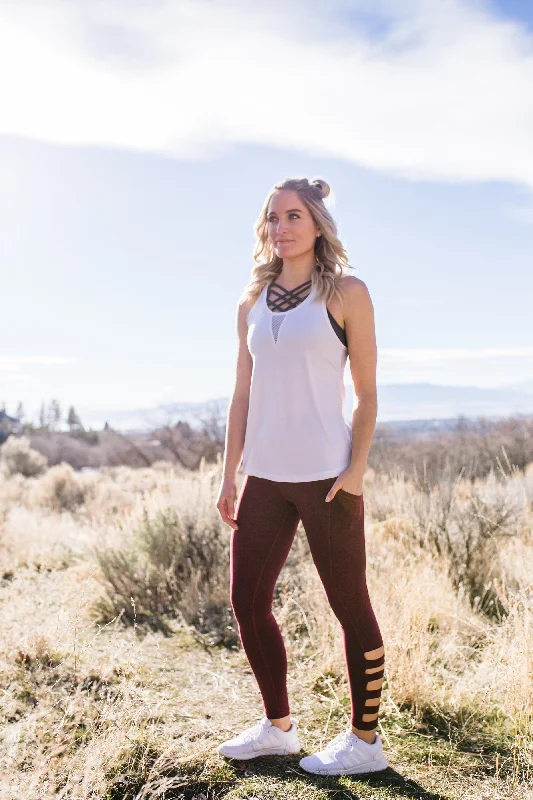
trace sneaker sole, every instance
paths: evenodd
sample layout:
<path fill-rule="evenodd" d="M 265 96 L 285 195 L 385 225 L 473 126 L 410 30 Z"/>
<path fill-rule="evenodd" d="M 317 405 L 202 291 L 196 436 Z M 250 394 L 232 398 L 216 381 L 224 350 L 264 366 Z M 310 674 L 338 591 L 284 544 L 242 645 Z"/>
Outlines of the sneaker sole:
<path fill-rule="evenodd" d="M 298 749 L 278 748 L 271 748 L 261 751 L 248 751 L 244 753 L 232 754 L 225 752 L 222 744 L 217 749 L 220 754 L 236 760 L 247 760 L 261 756 L 276 755 L 293 755 L 299 753 L 301 750 L 301 745 Z"/>
<path fill-rule="evenodd" d="M 340 771 L 331 771 L 327 769 L 311 769 L 300 764 L 301 768 L 308 772 L 315 774 L 328 775 L 362 774 L 380 771 L 388 768 L 389 764 L 385 756 L 384 756 L 371 763 L 357 765 L 353 768 Z"/>

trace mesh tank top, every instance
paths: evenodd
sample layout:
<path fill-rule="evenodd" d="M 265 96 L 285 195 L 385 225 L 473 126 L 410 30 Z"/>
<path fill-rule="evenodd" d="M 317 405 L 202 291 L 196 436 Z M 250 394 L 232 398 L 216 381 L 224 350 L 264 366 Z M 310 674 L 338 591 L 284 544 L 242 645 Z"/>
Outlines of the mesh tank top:
<path fill-rule="evenodd" d="M 317 299 L 315 288 L 296 306 L 285 311 L 272 311 L 266 302 L 269 286 L 265 286 L 248 315 L 248 345 L 253 361 L 248 413 L 243 455 L 243 473 L 280 481 L 295 482 L 316 480 L 336 476 L 348 467 L 351 458 L 352 436 L 351 425 L 345 416 L 345 393 L 343 377 L 348 351 L 333 328 L 325 301 Z"/>

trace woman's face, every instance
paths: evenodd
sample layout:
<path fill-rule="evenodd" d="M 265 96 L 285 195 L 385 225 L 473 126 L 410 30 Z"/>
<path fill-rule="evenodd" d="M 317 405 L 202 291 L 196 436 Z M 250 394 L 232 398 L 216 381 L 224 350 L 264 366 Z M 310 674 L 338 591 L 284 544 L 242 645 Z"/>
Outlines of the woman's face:
<path fill-rule="evenodd" d="M 291 190 L 278 190 L 273 195 L 269 203 L 267 215 L 268 225 L 268 234 L 272 242 L 275 253 L 282 259 L 295 257 L 314 249 L 316 236 L 319 232 L 310 213 L 295 191 Z"/>

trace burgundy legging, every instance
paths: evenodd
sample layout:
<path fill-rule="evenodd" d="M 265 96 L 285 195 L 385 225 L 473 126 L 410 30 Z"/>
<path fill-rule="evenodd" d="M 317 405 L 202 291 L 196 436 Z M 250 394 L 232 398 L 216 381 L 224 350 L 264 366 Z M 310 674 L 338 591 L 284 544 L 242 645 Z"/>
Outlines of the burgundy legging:
<path fill-rule="evenodd" d="M 331 501 L 325 503 L 325 496 L 337 478 L 294 483 L 277 481 L 246 475 L 236 505 L 237 530 L 231 530 L 230 581 L 231 603 L 238 624 L 241 641 L 262 695 L 266 716 L 272 719 L 290 714 L 286 683 L 287 659 L 283 639 L 272 609 L 275 584 L 288 555 L 301 519 L 309 544 L 310 550 L 331 607 L 342 628 L 350 691 L 352 725 L 361 730 L 376 729 L 384 671 L 384 648 L 379 626 L 372 608 L 367 587 L 363 496 L 339 490 Z"/>

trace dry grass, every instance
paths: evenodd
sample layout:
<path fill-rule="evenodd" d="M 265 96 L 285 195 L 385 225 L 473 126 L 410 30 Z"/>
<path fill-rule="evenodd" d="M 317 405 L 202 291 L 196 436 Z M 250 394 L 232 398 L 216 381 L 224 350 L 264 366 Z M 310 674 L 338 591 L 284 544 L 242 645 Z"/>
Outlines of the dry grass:
<path fill-rule="evenodd" d="M 58 466 L 39 476 L 10 475 L 0 480 L 0 685 L 2 690 L 0 745 L 1 798 L 202 798 L 323 798 L 335 795 L 356 798 L 533 797 L 528 787 L 533 760 L 533 471 L 467 482 L 457 475 L 424 492 L 402 477 L 390 478 L 369 471 L 364 479 L 369 587 L 385 641 L 387 665 L 380 728 L 393 769 L 368 780 L 316 779 L 301 770 L 296 759 L 259 759 L 240 768 L 217 755 L 216 743 L 256 720 L 263 710 L 256 684 L 238 641 L 229 603 L 228 527 L 220 522 L 214 503 L 220 477 L 218 467 L 189 474 L 161 465 L 156 469 L 113 468 L 83 475 Z M 289 694 L 307 752 L 314 750 L 349 723 L 349 704 L 340 628 L 328 605 L 301 528 L 276 588 L 275 613 L 285 635 L 289 660 Z"/>

